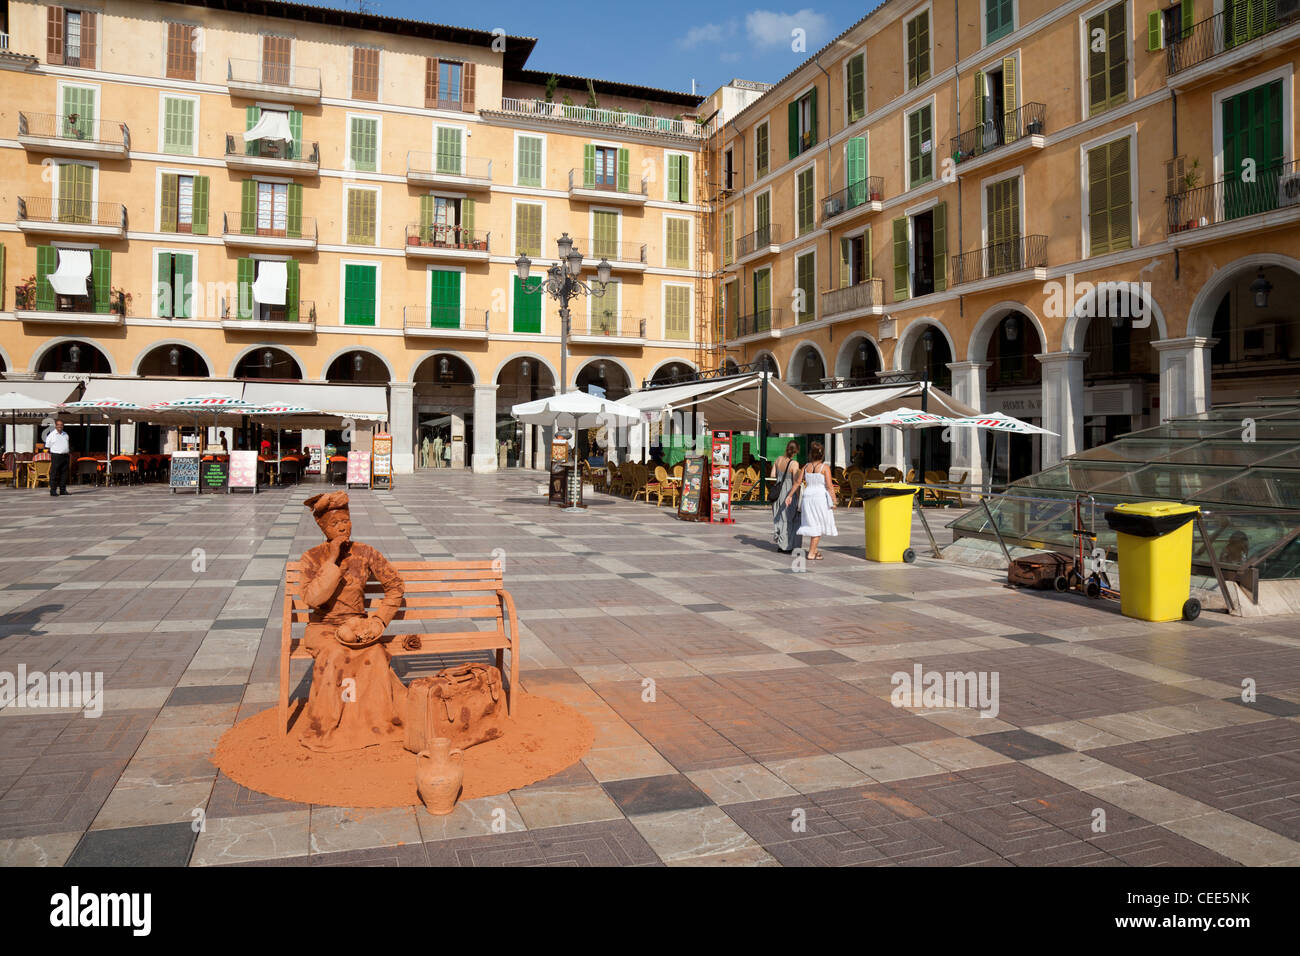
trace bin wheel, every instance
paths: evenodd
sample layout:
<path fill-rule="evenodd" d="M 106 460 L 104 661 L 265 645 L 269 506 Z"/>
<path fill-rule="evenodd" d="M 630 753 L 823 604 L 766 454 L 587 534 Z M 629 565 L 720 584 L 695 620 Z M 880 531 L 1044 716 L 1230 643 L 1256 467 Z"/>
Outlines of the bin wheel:
<path fill-rule="evenodd" d="M 1054 579 L 1053 585 L 1056 592 L 1064 592 L 1068 590 L 1070 584 L 1066 576 L 1059 576 Z"/>
<path fill-rule="evenodd" d="M 916 558 L 916 554 L 914 550 L 908 547 L 903 553 L 902 558 L 903 562 L 908 563 L 913 563 Z"/>
<path fill-rule="evenodd" d="M 1197 619 L 1202 609 L 1201 602 L 1195 598 L 1189 598 L 1184 604 L 1182 610 L 1182 616 L 1184 620 L 1191 621 Z"/>
<path fill-rule="evenodd" d="M 1086 582 L 1084 590 L 1085 595 L 1091 599 L 1098 599 L 1101 595 L 1101 584 L 1095 580 L 1090 579 Z"/>

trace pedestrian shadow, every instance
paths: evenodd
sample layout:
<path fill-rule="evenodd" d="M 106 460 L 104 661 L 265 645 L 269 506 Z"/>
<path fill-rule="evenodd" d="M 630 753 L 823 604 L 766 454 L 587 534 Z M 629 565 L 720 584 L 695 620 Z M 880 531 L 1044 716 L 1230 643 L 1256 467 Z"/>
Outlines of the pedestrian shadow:
<path fill-rule="evenodd" d="M 46 604 L 20 611 L 0 614 L 0 640 L 13 636 L 46 636 L 49 632 L 34 627 L 44 615 L 65 610 L 66 604 Z"/>

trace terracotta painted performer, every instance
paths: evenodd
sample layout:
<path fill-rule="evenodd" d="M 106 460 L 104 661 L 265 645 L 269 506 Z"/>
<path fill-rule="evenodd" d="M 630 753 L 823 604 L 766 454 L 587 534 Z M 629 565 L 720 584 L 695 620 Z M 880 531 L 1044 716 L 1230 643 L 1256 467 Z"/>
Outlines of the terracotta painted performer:
<path fill-rule="evenodd" d="M 404 588 L 400 576 L 374 547 L 350 540 L 351 524 L 346 492 L 315 495 L 305 501 L 328 540 L 302 554 L 303 598 L 311 608 L 304 644 L 315 660 L 309 699 L 298 722 L 300 743 L 311 750 L 328 752 L 354 750 L 380 743 L 403 740 L 406 690 L 390 665 L 391 656 L 379 639 L 403 603 Z M 384 598 L 367 617 L 364 591 L 368 580 L 377 580 L 384 590 Z"/>

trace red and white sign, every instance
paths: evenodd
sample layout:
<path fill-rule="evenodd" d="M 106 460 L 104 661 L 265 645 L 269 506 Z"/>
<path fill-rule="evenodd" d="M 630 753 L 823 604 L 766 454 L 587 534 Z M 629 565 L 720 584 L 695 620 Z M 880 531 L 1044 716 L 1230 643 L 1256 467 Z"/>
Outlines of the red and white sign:
<path fill-rule="evenodd" d="M 235 450 L 230 453 L 230 457 L 228 487 L 233 488 L 257 488 L 257 481 L 258 457 L 256 451 L 246 450 Z"/>
<path fill-rule="evenodd" d="M 711 523 L 734 523 L 731 514 L 732 431 L 714 430 L 712 434 L 712 448 L 710 460 L 712 472 L 711 477 L 711 485 L 712 499 L 709 519 Z"/>
<path fill-rule="evenodd" d="M 365 451 L 349 451 L 347 458 L 347 486 L 362 485 L 369 487 L 371 483 L 370 453 Z"/>

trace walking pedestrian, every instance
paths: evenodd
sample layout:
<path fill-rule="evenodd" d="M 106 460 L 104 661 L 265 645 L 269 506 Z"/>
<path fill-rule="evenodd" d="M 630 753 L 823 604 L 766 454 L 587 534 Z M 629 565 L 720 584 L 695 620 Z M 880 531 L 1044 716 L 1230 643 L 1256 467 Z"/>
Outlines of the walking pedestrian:
<path fill-rule="evenodd" d="M 835 508 L 834 499 L 829 489 L 830 471 L 824 461 L 824 450 L 821 443 L 814 441 L 809 446 L 809 463 L 801 471 L 803 489 L 800 526 L 796 534 L 811 536 L 808 560 L 819 560 L 824 557 L 818 547 L 822 536 L 838 536 L 833 512 Z M 787 504 L 793 500 L 793 491 L 787 498 Z"/>
<path fill-rule="evenodd" d="M 51 456 L 51 467 L 49 484 L 51 496 L 68 495 L 67 486 L 70 458 L 70 437 L 64 430 L 64 422 L 59 418 L 55 423 L 55 429 L 46 435 L 46 444 Z"/>
<path fill-rule="evenodd" d="M 796 441 L 790 441 L 783 455 L 779 457 L 774 464 L 771 473 L 774 483 L 772 514 L 774 539 L 781 553 L 791 553 L 798 543 L 799 505 L 793 502 L 793 493 L 800 480 L 800 465 L 796 458 L 800 448 Z"/>

